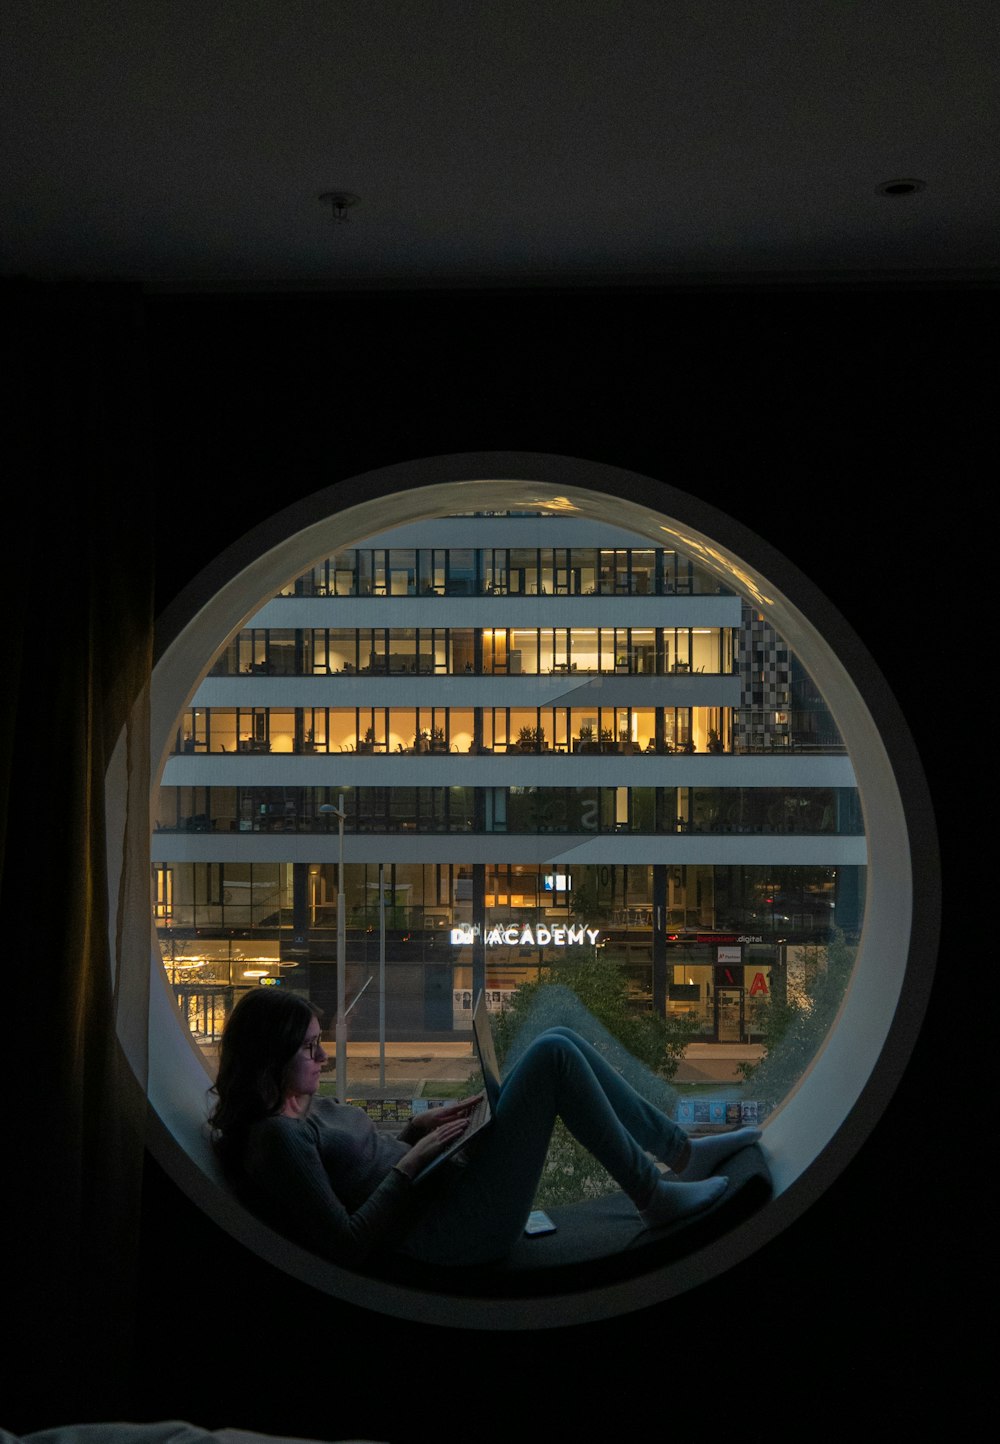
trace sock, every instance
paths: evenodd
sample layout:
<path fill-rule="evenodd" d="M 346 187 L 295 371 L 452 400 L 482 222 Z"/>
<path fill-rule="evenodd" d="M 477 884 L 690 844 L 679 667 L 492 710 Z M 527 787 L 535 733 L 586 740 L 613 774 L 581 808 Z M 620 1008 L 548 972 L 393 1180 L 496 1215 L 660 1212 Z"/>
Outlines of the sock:
<path fill-rule="evenodd" d="M 639 1210 L 639 1215 L 647 1228 L 656 1228 L 696 1214 L 707 1208 L 725 1193 L 728 1180 L 721 1175 L 704 1181 L 694 1183 L 663 1181 L 658 1183 L 648 1204 Z"/>
<path fill-rule="evenodd" d="M 688 1182 L 695 1182 L 709 1178 L 720 1164 L 740 1150 L 757 1142 L 761 1136 L 761 1129 L 754 1127 L 745 1127 L 726 1133 L 689 1139 L 691 1153 L 686 1167 L 675 1175 L 678 1179 Z"/>

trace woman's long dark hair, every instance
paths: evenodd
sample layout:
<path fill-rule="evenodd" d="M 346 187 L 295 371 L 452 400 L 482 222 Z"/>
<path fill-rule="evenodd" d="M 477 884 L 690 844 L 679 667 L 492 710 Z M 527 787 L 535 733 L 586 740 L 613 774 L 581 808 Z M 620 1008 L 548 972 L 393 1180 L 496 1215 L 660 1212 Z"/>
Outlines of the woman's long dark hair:
<path fill-rule="evenodd" d="M 212 1090 L 217 1100 L 209 1118 L 214 1146 L 227 1172 L 238 1172 L 249 1126 L 261 1119 L 280 1111 L 284 1101 L 288 1068 L 304 1041 L 313 1018 L 319 1016 L 318 1010 L 300 995 L 277 988 L 258 987 L 240 998 L 226 1023 L 222 1037 L 217 1078 Z"/>

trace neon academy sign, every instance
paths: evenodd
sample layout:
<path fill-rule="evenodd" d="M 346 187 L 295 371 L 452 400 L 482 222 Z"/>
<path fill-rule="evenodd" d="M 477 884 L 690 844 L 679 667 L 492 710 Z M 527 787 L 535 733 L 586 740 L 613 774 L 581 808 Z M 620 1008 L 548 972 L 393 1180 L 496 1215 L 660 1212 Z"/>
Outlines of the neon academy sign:
<path fill-rule="evenodd" d="M 575 926 L 552 926 L 512 923 L 492 926 L 485 932 L 484 943 L 485 947 L 508 946 L 535 947 L 546 946 L 562 947 L 582 945 L 586 942 L 596 946 L 601 930 Z M 450 930 L 450 941 L 454 946 L 472 945 L 482 932 L 480 925 L 457 926 Z"/>

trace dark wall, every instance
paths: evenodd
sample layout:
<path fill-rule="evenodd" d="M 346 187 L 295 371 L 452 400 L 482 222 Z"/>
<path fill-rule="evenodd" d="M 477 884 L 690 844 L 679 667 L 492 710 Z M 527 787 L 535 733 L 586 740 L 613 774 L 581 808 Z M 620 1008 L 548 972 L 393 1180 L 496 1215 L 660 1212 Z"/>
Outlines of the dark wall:
<path fill-rule="evenodd" d="M 490 449 L 548 452 L 602 461 L 666 480 L 730 512 L 800 564 L 844 613 L 884 669 L 910 723 L 938 798 L 947 863 L 954 809 L 950 767 L 976 740 L 960 647 L 970 621 L 962 605 L 981 574 L 973 496 L 983 469 L 972 442 L 987 438 L 977 351 L 985 298 L 974 293 L 920 290 L 779 293 L 371 293 L 338 297 L 152 297 L 147 311 L 159 606 L 219 551 L 284 504 L 344 477 L 421 456 Z M 207 1223 L 151 1163 L 147 1180 L 141 1399 L 147 1414 L 337 1438 L 407 1439 L 426 1432 L 479 1430 L 455 1413 L 478 1377 L 489 1391 L 487 1437 L 599 1436 L 594 1406 L 610 1394 L 628 1408 L 628 1432 L 729 1426 L 791 1435 L 792 1426 L 852 1418 L 870 1387 L 898 1423 L 949 1395 L 961 1406 L 975 1346 L 957 1300 L 978 1274 L 977 1163 L 962 1148 L 967 1112 L 982 1104 L 977 1045 L 991 1046 L 989 1018 L 973 1023 L 975 989 L 962 962 L 978 900 L 968 895 L 947 929 L 948 953 L 912 1067 L 862 1152 L 816 1205 L 778 1239 L 727 1275 L 668 1304 L 603 1323 L 536 1335 L 474 1335 L 393 1321 L 342 1306 L 273 1272 Z M 558 1419 L 546 1429 L 532 1421 L 529 1394 L 537 1384 Z"/>

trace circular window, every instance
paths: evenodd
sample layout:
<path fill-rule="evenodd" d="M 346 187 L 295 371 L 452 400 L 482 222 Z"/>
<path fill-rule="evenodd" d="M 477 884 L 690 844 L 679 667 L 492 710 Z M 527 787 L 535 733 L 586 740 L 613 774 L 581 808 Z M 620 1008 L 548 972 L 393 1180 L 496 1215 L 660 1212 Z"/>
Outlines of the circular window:
<path fill-rule="evenodd" d="M 216 1220 L 265 1258 L 331 1295 L 399 1316 L 490 1328 L 532 1327 L 601 1318 L 666 1299 L 734 1264 L 786 1227 L 849 1162 L 886 1104 L 910 1053 L 929 993 L 937 935 L 938 877 L 912 839 L 933 826 L 921 770 L 899 711 L 877 668 L 834 609 L 788 561 L 724 514 L 669 486 L 613 468 L 558 457 L 494 453 L 423 460 L 331 487 L 282 513 L 224 555 L 162 618 L 152 700 L 152 763 L 157 786 L 169 762 L 185 862 L 203 867 L 198 915 L 161 861 L 170 849 L 155 845 L 149 1079 L 154 1151 L 175 1179 Z M 799 1019 L 815 1014 L 811 1045 L 769 1100 L 763 1144 L 774 1185 L 773 1201 L 706 1248 L 624 1280 L 574 1279 L 574 1292 L 503 1299 L 420 1293 L 324 1263 L 259 1225 L 225 1189 L 203 1131 L 213 1040 L 210 989 L 179 982 L 179 971 L 225 955 L 224 991 L 290 977 L 286 907 L 323 909 L 322 892 L 307 894 L 311 838 L 329 820 L 331 784 L 361 790 L 364 749 L 420 753 L 422 742 L 468 753 L 521 746 L 518 777 L 535 793 L 531 843 L 497 810 L 464 824 L 441 758 L 402 764 L 428 770 L 393 827 L 395 852 L 408 859 L 442 828 L 458 859 L 478 856 L 475 837 L 455 844 L 454 831 L 491 832 L 495 850 L 532 876 L 534 911 L 551 946 L 561 903 L 583 875 L 608 891 L 603 914 L 616 947 L 665 934 L 683 962 L 651 961 L 655 1002 L 712 1041 L 742 1043 L 752 1066 L 767 1044 L 758 1003 L 797 979 Z M 822 1021 L 808 985 L 809 930 L 829 939 L 831 902 L 857 953 Z M 592 811 L 551 812 L 558 757 L 604 741 L 587 765 L 597 779 Z M 278 594 L 318 567 L 314 592 L 344 596 L 320 640 L 307 609 L 284 636 Z M 461 948 L 471 903 L 452 877 L 421 917 Z M 814 689 L 842 747 L 802 737 L 789 657 Z M 244 752 L 222 811 L 199 792 L 198 753 Z M 229 685 L 218 690 L 216 746 L 207 745 L 194 714 L 210 666 L 228 655 Z M 337 754 L 336 770 L 305 755 L 309 801 L 283 795 L 273 752 Z M 725 899 L 694 883 L 699 859 L 752 877 L 739 897 Z M 449 1027 L 471 980 L 456 954 L 436 1028 Z M 272 838 L 288 828 L 286 858 L 301 871 L 297 901 L 284 899 Z M 470 560 L 468 518 L 489 514 L 517 521 L 493 550 L 487 517 Z M 251 861 L 210 876 L 220 830 L 226 858 L 245 840 Z M 279 604 L 259 658 L 249 622 L 274 598 Z M 465 517 L 452 542 L 435 550 L 425 522 Z M 493 885 L 492 903 L 520 906 L 510 875 Z M 330 712 L 354 712 L 350 759 Z M 652 836 L 660 881 L 633 885 L 649 853 Z M 490 721 L 468 720 L 471 672 Z M 647 789 L 637 753 L 654 753 L 657 785 Z M 568 856 L 540 832 L 561 827 L 573 838 Z M 191 999 L 195 1030 L 178 1025 L 178 998 Z M 406 597 L 421 598 L 419 627 L 406 628 Z M 796 894 L 788 875 L 812 867 L 813 879 Z M 161 941 L 166 920 L 173 939 L 168 980 Z M 536 710 L 532 726 L 521 722 L 512 694 Z M 453 706 L 436 707 L 435 672 Z M 561 522 L 539 536 L 538 515 Z M 644 962 L 631 969 L 642 994 Z M 490 807 L 501 808 L 491 773 Z"/>

